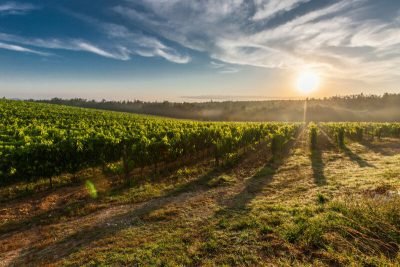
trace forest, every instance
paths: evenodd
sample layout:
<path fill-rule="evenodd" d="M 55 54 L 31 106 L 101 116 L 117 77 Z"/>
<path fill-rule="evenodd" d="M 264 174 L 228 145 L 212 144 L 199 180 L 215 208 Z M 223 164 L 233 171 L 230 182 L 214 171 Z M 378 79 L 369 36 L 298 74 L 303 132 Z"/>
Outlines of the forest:
<path fill-rule="evenodd" d="M 210 121 L 290 121 L 295 122 L 304 120 L 304 106 L 305 100 L 278 100 L 256 101 L 228 101 L 220 102 L 212 101 L 201 103 L 177 103 L 165 101 L 163 102 L 144 102 L 139 100 L 127 101 L 100 101 L 81 99 L 67 99 L 55 98 L 48 100 L 38 100 L 41 102 L 81 107 L 155 115 L 177 118 L 192 119 Z M 319 99 L 317 98 L 311 98 L 307 99 L 307 120 L 312 121 L 400 121 L 400 94 L 390 94 L 386 93 L 382 95 L 366 95 L 362 94 L 356 95 L 327 97 Z"/>

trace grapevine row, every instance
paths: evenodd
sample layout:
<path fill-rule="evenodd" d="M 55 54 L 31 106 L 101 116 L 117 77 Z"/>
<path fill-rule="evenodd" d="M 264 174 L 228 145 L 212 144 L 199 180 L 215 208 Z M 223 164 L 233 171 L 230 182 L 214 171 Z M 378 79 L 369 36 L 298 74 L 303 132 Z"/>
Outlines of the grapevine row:
<path fill-rule="evenodd" d="M 347 138 L 361 142 L 362 141 L 368 139 L 380 139 L 385 137 L 396 138 L 400 138 L 400 123 L 378 123 L 356 122 L 344 122 L 340 123 L 321 123 L 320 126 L 329 136 L 333 137 L 339 147 L 343 147 L 345 143 L 345 138 Z"/>
<path fill-rule="evenodd" d="M 166 119 L 113 112 L 100 111 L 18 101 L 0 100 L 0 182 L 9 181 L 16 181 L 24 179 L 32 180 L 40 178 L 51 177 L 64 173 L 76 173 L 81 170 L 90 167 L 95 167 L 122 160 L 125 174 L 134 168 L 141 168 L 162 163 L 172 162 L 185 157 L 189 157 L 205 150 L 211 151 L 217 163 L 227 155 L 243 147 L 267 139 L 272 141 L 274 149 L 278 149 L 294 135 L 301 124 L 269 123 L 222 123 L 200 122 Z"/>

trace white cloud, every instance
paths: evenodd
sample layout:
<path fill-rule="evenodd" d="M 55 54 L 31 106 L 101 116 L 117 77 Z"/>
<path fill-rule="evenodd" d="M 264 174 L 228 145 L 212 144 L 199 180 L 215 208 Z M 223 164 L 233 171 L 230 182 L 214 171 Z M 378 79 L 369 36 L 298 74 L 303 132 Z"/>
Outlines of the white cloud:
<path fill-rule="evenodd" d="M 122 60 L 130 60 L 129 53 L 124 47 L 119 48 L 120 53 L 116 54 L 111 53 L 101 49 L 91 44 L 85 42 L 79 41 L 74 42 L 78 51 L 79 50 L 90 52 L 104 57 Z M 75 50 L 74 46 L 73 48 L 72 46 L 72 50 Z"/>
<path fill-rule="evenodd" d="M 308 12 L 280 24 L 267 26 L 264 22 L 293 9 L 310 0 L 280 0 L 229 1 L 137 0 L 146 8 L 141 11 L 133 6 L 118 6 L 113 9 L 116 13 L 130 20 L 135 24 L 146 25 L 147 29 L 188 48 L 208 53 L 214 61 L 240 65 L 247 65 L 270 68 L 282 68 L 295 70 L 305 65 L 320 69 L 328 76 L 340 78 L 364 79 L 369 76 L 375 79 L 390 79 L 396 74 L 400 53 L 400 29 L 398 15 L 393 18 L 369 19 L 371 9 L 364 8 L 372 3 L 366 0 L 342 0 Z M 224 7 L 216 8 L 223 3 Z"/>
<path fill-rule="evenodd" d="M 135 41 L 136 46 L 128 43 L 130 42 L 115 42 L 112 44 L 108 44 L 108 49 L 101 48 L 87 41 L 79 39 L 54 39 L 24 38 L 19 36 L 3 34 L 0 33 L 0 40 L 9 41 L 31 46 L 49 49 L 53 49 L 77 51 L 82 51 L 91 53 L 108 58 L 126 61 L 131 59 L 131 55 L 138 55 L 148 57 L 160 56 L 161 57 L 172 62 L 182 64 L 190 62 L 190 56 L 183 56 L 173 49 L 163 45 L 164 44 L 158 42 L 156 39 L 139 36 Z M 127 43 L 128 47 L 122 45 Z"/>
<path fill-rule="evenodd" d="M 311 0 L 255 0 L 255 2 L 257 10 L 253 17 L 254 20 L 269 19 L 283 12 L 285 12 L 289 11 L 293 9 L 302 3 L 310 1 Z"/>
<path fill-rule="evenodd" d="M 396 45 L 400 45 L 400 27 L 396 26 L 386 23 L 382 23 L 378 21 L 372 20 L 363 23 L 363 24 L 356 28 L 356 33 L 352 36 L 351 41 L 351 46 L 366 46 L 375 47 L 378 49 L 384 49 L 390 46 Z"/>
<path fill-rule="evenodd" d="M 219 73 L 226 74 L 230 74 L 239 72 L 239 69 L 230 65 L 224 63 L 212 61 L 210 63 L 210 67 L 214 69 L 218 70 Z"/>
<path fill-rule="evenodd" d="M 248 65 L 269 68 L 297 69 L 304 65 L 313 66 L 332 76 L 343 78 L 350 76 L 355 79 L 364 79 L 369 76 L 378 79 L 391 79 L 396 76 L 400 55 L 400 11 L 394 10 L 393 18 L 375 18 L 371 6 L 379 3 L 366 0 L 343 0 L 327 2 L 322 7 L 309 10 L 314 4 L 309 0 L 227 0 L 223 1 L 207 0 L 190 1 L 184 0 L 125 0 L 110 9 L 109 16 L 117 16 L 114 21 L 124 21 L 124 26 L 77 14 L 70 14 L 83 21 L 92 25 L 100 35 L 97 41 L 75 38 L 27 38 L 16 35 L 0 34 L 0 40 L 11 50 L 9 43 L 17 47 L 35 47 L 47 49 L 60 49 L 86 52 L 109 58 L 120 60 L 128 60 L 137 55 L 147 57 L 161 57 L 168 61 L 182 64 L 190 62 L 192 58 L 184 51 L 191 49 L 208 54 L 212 60 L 210 67 L 220 72 L 233 72 L 238 70 L 238 65 Z M 25 4 L 19 4 L 15 1 L 0 5 L 0 12 L 26 12 L 36 7 Z M 284 14 L 295 10 L 306 3 L 308 7 L 303 9 L 297 16 Z M 279 20 L 270 20 L 279 16 Z M 34 53 L 29 51 L 20 52 Z"/>
<path fill-rule="evenodd" d="M 107 51 L 96 46 L 87 41 L 76 39 L 64 39 L 48 38 L 44 39 L 38 38 L 27 38 L 15 35 L 0 33 L 0 41 L 12 42 L 24 45 L 42 48 L 49 49 L 55 49 L 77 51 L 82 51 L 96 54 L 105 57 L 120 60 L 129 60 L 129 54 L 124 47 L 117 47 L 112 51 Z"/>
<path fill-rule="evenodd" d="M 153 57 L 158 56 L 163 58 L 169 61 L 180 64 L 184 64 L 190 62 L 191 58 L 185 55 L 182 55 L 177 51 L 171 47 L 167 46 L 157 39 L 157 38 L 145 35 L 143 33 L 133 32 L 128 29 L 124 26 L 110 23 L 101 23 L 97 22 L 97 25 L 101 25 L 108 36 L 116 42 L 124 45 L 127 51 L 131 54 L 135 54 L 146 57 Z"/>
<path fill-rule="evenodd" d="M 24 14 L 28 12 L 39 8 L 31 4 L 25 3 L 9 2 L 5 2 L 7 3 L 0 4 L 0 16 L 1 14 L 6 15 L 19 15 Z"/>
<path fill-rule="evenodd" d="M 7 43 L 0 42 L 0 49 L 4 49 L 19 52 L 21 52 L 35 54 L 45 56 L 51 55 L 50 54 L 34 50 L 20 46 L 11 44 L 7 44 Z"/>
<path fill-rule="evenodd" d="M 153 32 L 156 32 L 165 38 L 178 43 L 188 48 L 200 51 L 208 52 L 208 47 L 212 45 L 213 39 L 221 35 L 227 35 L 239 32 L 237 28 L 237 23 L 244 19 L 242 12 L 242 6 L 246 5 L 247 1 L 239 0 L 228 0 L 224 1 L 206 0 L 198 1 L 168 0 L 139 0 L 152 12 L 141 12 L 129 7 L 120 5 L 113 8 L 114 12 L 136 23 L 144 25 Z M 228 20 L 234 20 L 234 23 L 228 23 Z M 129 1 L 136 3 L 139 1 Z"/>
<path fill-rule="evenodd" d="M 70 15 L 92 25 L 93 27 L 101 32 L 103 39 L 99 45 L 84 39 L 70 38 L 30 38 L 12 34 L 0 33 L 0 41 L 12 42 L 23 45 L 49 49 L 53 49 L 77 51 L 89 52 L 100 56 L 113 59 L 126 61 L 131 59 L 133 55 L 138 55 L 146 57 L 161 57 L 169 61 L 180 64 L 184 64 L 190 62 L 190 56 L 182 54 L 175 49 L 162 43 L 159 39 L 145 34 L 141 32 L 133 32 L 121 25 L 103 22 L 91 17 L 86 16 L 71 12 L 66 12 Z M 7 5 L 7 10 L 15 6 Z M 28 8 L 28 5 L 24 6 L 20 6 L 20 10 L 23 7 Z M 26 50 L 23 52 L 30 52 Z"/>
<path fill-rule="evenodd" d="M 167 13 L 174 13 L 179 18 L 186 18 L 194 13 L 206 15 L 204 17 L 205 20 L 213 21 L 218 20 L 222 17 L 229 15 L 237 10 L 243 4 L 244 0 L 229 0 L 219 1 L 211 0 L 193 1 L 171 0 L 143 0 L 143 3 L 151 7 L 153 11 L 160 15 Z M 182 9 L 192 12 L 190 13 L 175 13 L 179 8 L 181 11 Z M 131 2 L 135 2 L 135 0 L 131 0 Z"/>

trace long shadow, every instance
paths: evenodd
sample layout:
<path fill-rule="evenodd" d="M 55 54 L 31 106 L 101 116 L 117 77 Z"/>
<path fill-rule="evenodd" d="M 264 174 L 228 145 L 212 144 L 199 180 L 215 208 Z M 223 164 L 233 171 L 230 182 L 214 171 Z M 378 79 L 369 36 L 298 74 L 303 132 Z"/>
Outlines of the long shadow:
<path fill-rule="evenodd" d="M 334 146 L 333 142 L 325 132 L 320 128 L 318 129 L 320 129 L 317 141 L 317 146 L 316 148 L 311 150 L 310 159 L 313 173 L 314 183 L 318 186 L 323 186 L 327 184 L 327 179 L 324 172 L 325 166 L 322 155 L 323 155 L 323 151 L 328 150 L 335 149 L 335 144 Z"/>
<path fill-rule="evenodd" d="M 78 200 L 70 203 L 62 207 L 59 207 L 39 213 L 33 216 L 17 221 L 11 221 L 1 225 L 0 228 L 0 235 L 6 234 L 10 234 L 15 231 L 20 231 L 33 226 L 42 225 L 42 226 L 52 224 L 57 222 L 61 217 L 66 216 L 67 212 L 65 212 L 70 210 L 84 207 L 84 204 L 93 203 L 87 200 Z"/>
<path fill-rule="evenodd" d="M 361 167 L 371 167 L 375 168 L 375 166 L 369 163 L 349 149 L 347 146 L 345 146 L 341 148 L 346 155 L 351 160 L 355 162 Z M 324 141 L 320 143 L 325 143 L 325 145 L 327 145 L 331 147 L 333 146 L 333 143 L 325 132 L 320 128 L 321 132 L 322 132 L 323 140 Z M 318 164 L 318 159 L 317 162 Z"/>
<path fill-rule="evenodd" d="M 80 187 L 81 185 L 84 181 L 84 179 L 80 180 L 82 181 L 75 182 L 71 182 L 55 185 L 54 184 L 52 189 L 47 186 L 48 185 L 42 186 L 38 189 L 29 190 L 25 189 L 25 190 L 22 189 L 17 192 L 13 195 L 12 196 L 6 195 L 2 195 L 0 199 L 0 204 L 3 203 L 8 203 L 14 201 L 26 201 L 26 199 L 32 198 L 34 195 L 36 198 L 41 197 L 43 198 L 60 190 L 62 190 L 67 187 Z M 8 187 L 19 186 L 23 187 L 19 184 L 14 185 L 12 184 L 6 185 L 2 184 L 4 185 L 0 185 L 0 190 L 8 189 L 6 188 Z M 24 184 L 25 187 L 30 185 L 28 184 Z"/>
<path fill-rule="evenodd" d="M 351 158 L 349 159 L 355 162 L 362 168 L 366 167 L 370 167 L 375 168 L 375 166 L 369 163 L 351 150 L 346 146 L 342 148 L 347 157 Z"/>
<path fill-rule="evenodd" d="M 46 181 L 44 185 L 42 185 L 36 189 L 28 191 L 24 190 L 20 190 L 12 196 L 6 196 L 2 197 L 1 192 L 5 188 L 13 186 L 24 186 L 35 185 L 34 181 L 31 183 L 19 182 L 21 183 L 16 183 L 12 181 L 5 183 L 4 182 L 0 183 L 0 204 L 3 203 L 7 203 L 13 201 L 25 201 L 33 196 L 36 198 L 43 198 L 55 193 L 59 190 L 70 187 L 80 187 L 87 180 L 92 178 L 92 172 L 88 170 L 92 169 L 90 168 L 78 172 L 80 177 L 78 181 L 71 181 L 65 182 L 66 178 L 60 178 L 61 176 L 56 179 L 64 181 L 62 182 L 58 181 L 58 184 L 54 181 L 53 188 L 50 188 L 46 179 L 43 179 Z M 203 158 L 199 157 L 186 161 L 184 166 L 188 167 L 193 166 L 197 164 L 202 161 L 206 161 L 211 159 L 212 157 L 208 156 L 208 158 Z M 122 179 L 118 178 L 121 175 L 116 174 L 100 172 L 100 174 L 110 181 L 120 180 Z M 117 194 L 127 189 L 126 185 L 123 183 L 113 184 L 112 192 L 113 190 Z M 168 175 L 176 171 L 184 165 L 178 165 L 166 167 L 163 174 Z M 147 170 L 145 174 L 148 175 L 152 174 L 153 170 L 147 165 Z M 67 176 L 70 181 L 71 179 L 69 174 L 63 174 L 62 176 Z M 139 175 L 141 170 L 137 169 L 135 175 Z M 132 178 L 134 174 L 132 171 Z M 182 158 L 177 160 L 183 160 Z M 98 173 L 94 175 L 99 175 Z"/>
<path fill-rule="evenodd" d="M 210 223 L 206 225 L 199 225 L 201 235 L 196 232 L 195 237 L 196 241 L 200 238 L 202 242 L 206 242 L 210 229 L 210 225 L 216 224 L 213 226 L 225 228 L 224 222 L 230 223 L 237 221 L 237 218 L 245 218 L 251 210 L 249 203 L 255 198 L 272 182 L 280 167 L 285 163 L 293 148 L 299 140 L 304 132 L 302 132 L 297 135 L 295 140 L 290 141 L 284 148 L 283 152 L 279 158 L 266 158 L 264 165 L 260 164 L 262 167 L 253 175 L 244 182 L 244 188 L 238 193 L 227 199 L 219 199 L 219 204 L 223 208 L 215 212 L 213 216 L 206 220 Z M 242 227 L 239 222 L 239 225 L 233 227 L 240 229 L 243 227 L 247 227 L 244 223 Z"/>
<path fill-rule="evenodd" d="M 304 130 L 298 133 L 295 139 L 288 142 L 285 146 L 279 158 L 273 158 L 265 165 L 255 174 L 250 178 L 246 180 L 244 189 L 228 201 L 228 204 L 225 205 L 225 210 L 243 210 L 247 209 L 247 205 L 258 195 L 262 192 L 265 187 L 273 181 L 273 178 L 277 172 L 277 171 L 285 162 L 285 161 L 289 156 L 294 146 L 299 140 L 304 132 Z"/>
<path fill-rule="evenodd" d="M 11 266 L 21 266 L 26 264 L 26 255 L 30 255 L 29 258 L 30 261 L 34 259 L 42 264 L 48 264 L 61 259 L 89 245 L 94 241 L 112 236 L 116 233 L 127 228 L 141 225 L 142 217 L 154 211 L 162 208 L 173 202 L 178 196 L 181 201 L 183 201 L 190 197 L 190 194 L 185 195 L 184 193 L 188 192 L 203 191 L 208 189 L 206 183 L 218 175 L 221 171 L 213 170 L 202 176 L 197 180 L 191 182 L 186 185 L 170 191 L 167 195 L 149 201 L 138 205 L 134 209 L 112 217 L 102 221 L 92 226 L 87 226 L 82 228 L 77 232 L 62 239 L 50 245 L 44 249 L 32 247 L 24 248 L 19 257 L 13 260 Z"/>
<path fill-rule="evenodd" d="M 319 146 L 317 148 L 311 151 L 311 156 L 310 154 L 312 168 L 314 181 L 316 185 L 321 186 L 323 186 L 327 184 L 327 180 L 325 175 L 324 172 L 325 165 L 322 158 L 322 150 Z"/>
<path fill-rule="evenodd" d="M 175 201 L 179 196 L 179 201 L 184 201 L 192 197 L 192 193 L 205 192 L 211 188 L 208 184 L 212 179 L 219 176 L 225 171 L 224 167 L 220 167 L 211 170 L 197 179 L 190 182 L 182 186 L 173 189 L 162 196 L 143 203 L 138 204 L 132 209 L 101 221 L 94 225 L 81 228 L 79 231 L 60 240 L 48 246 L 44 249 L 33 247 L 24 248 L 19 257 L 15 258 L 11 264 L 13 266 L 20 266 L 26 264 L 27 255 L 29 255 L 30 262 L 36 258 L 42 264 L 47 264 L 61 259 L 88 246 L 95 241 L 112 236 L 116 233 L 130 227 L 138 226 L 142 225 L 142 218 L 153 211 L 160 209 Z M 239 164 L 245 158 L 243 154 L 235 164 Z"/>
<path fill-rule="evenodd" d="M 297 147 L 297 144 L 302 136 L 300 136 L 306 132 L 303 131 L 297 135 L 295 140 L 293 140 L 286 145 L 280 159 L 270 159 L 253 175 L 245 181 L 244 188 L 239 193 L 228 199 L 222 199 L 219 204 L 223 207 L 207 220 L 211 223 L 205 226 L 200 226 L 200 230 L 201 234 L 196 233 L 196 238 L 202 240 L 201 242 L 206 242 L 209 235 L 210 227 L 209 225 L 213 225 L 217 228 L 228 229 L 241 230 L 248 227 L 247 222 L 249 220 L 248 216 L 252 210 L 249 204 L 266 189 L 273 181 L 275 176 L 279 171 L 280 167 L 284 165 L 291 153 L 293 147 Z M 244 219 L 243 224 L 241 221 L 242 217 Z"/>
<path fill-rule="evenodd" d="M 65 205 L 47 210 L 18 221 L 11 221 L 0 225 L 0 235 L 6 234 L 10 234 L 15 231 L 21 231 L 34 226 L 44 226 L 53 224 L 59 222 L 61 218 L 66 219 L 73 219 L 77 216 L 70 216 L 71 211 L 78 209 L 84 209 L 91 204 L 95 204 L 96 203 L 101 204 L 104 197 L 111 195 L 119 195 L 123 194 L 132 187 L 122 184 L 117 184 L 109 190 L 100 195 L 97 199 L 92 199 L 88 197 L 81 199 L 75 200 Z M 167 191 L 164 196 L 169 196 L 176 195 L 196 187 L 207 184 L 207 174 L 205 176 L 191 182 L 183 184 L 174 188 L 174 189 Z M 104 206 L 95 209 L 91 209 L 83 214 L 78 215 L 80 216 L 85 216 L 105 208 Z M 217 168 L 213 168 L 211 172 L 216 172 Z M 238 162 L 244 158 L 242 157 L 238 157 Z M 138 201 L 137 203 L 131 203 L 134 204 L 138 204 L 142 201 Z M 164 180 L 160 180 L 153 183 L 157 183 Z M 222 170 L 221 166 L 218 170 Z M 43 196 L 47 196 L 44 193 Z"/>
<path fill-rule="evenodd" d="M 247 205 L 260 193 L 261 193 L 264 188 L 273 181 L 273 178 L 282 161 L 281 160 L 279 164 L 275 163 L 267 164 L 260 170 L 254 175 L 246 181 L 245 186 L 243 190 L 228 201 L 228 204 L 225 205 L 225 209 L 230 209 L 241 210 L 246 209 Z"/>
<path fill-rule="evenodd" d="M 380 154 L 386 156 L 392 156 L 396 155 L 400 153 L 400 142 L 390 142 L 381 141 L 380 143 L 376 144 L 369 140 L 364 140 L 360 142 L 360 144 L 377 154 Z"/>

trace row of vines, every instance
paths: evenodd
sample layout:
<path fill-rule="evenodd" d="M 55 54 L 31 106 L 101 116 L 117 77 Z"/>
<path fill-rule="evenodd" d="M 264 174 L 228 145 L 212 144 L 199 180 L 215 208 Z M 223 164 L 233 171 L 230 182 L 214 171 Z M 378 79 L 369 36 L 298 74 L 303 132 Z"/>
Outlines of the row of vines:
<path fill-rule="evenodd" d="M 177 120 L 112 112 L 93 110 L 27 102 L 6 100 L 0 100 L 0 182 L 9 182 L 50 177 L 65 173 L 73 174 L 85 168 L 103 166 L 108 163 L 122 161 L 125 173 L 135 168 L 142 168 L 148 166 L 156 166 L 160 163 L 174 162 L 179 159 L 210 150 L 217 163 L 230 153 L 246 146 L 265 140 L 270 140 L 273 149 L 277 150 L 297 132 L 301 124 L 269 123 L 220 123 Z"/>
<path fill-rule="evenodd" d="M 370 140 L 379 140 L 382 138 L 400 138 L 400 123 L 379 123 L 357 122 L 332 122 L 330 123 L 320 123 L 318 126 L 314 123 L 310 123 L 309 128 L 311 144 L 312 148 L 316 146 L 316 139 L 318 127 L 334 140 L 338 147 L 344 147 L 346 138 L 359 142 Z"/>

